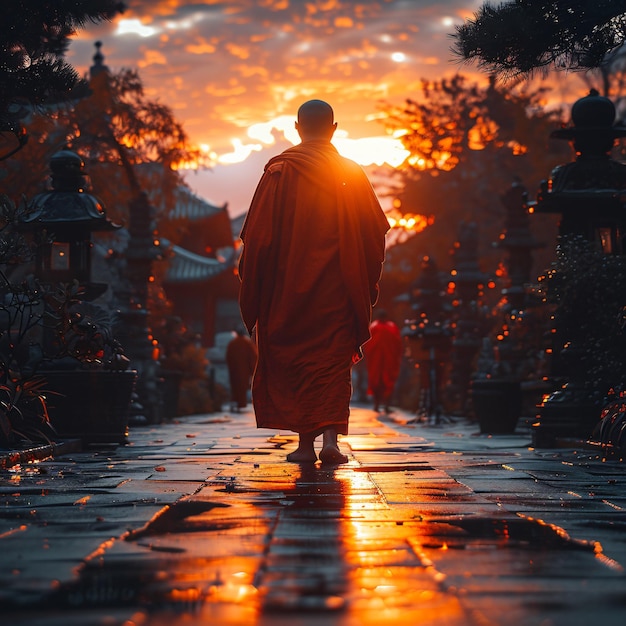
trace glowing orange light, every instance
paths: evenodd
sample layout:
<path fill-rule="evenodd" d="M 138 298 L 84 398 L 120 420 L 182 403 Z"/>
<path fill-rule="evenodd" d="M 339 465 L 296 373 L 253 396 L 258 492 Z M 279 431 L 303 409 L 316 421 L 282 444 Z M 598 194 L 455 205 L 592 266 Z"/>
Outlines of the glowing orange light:
<path fill-rule="evenodd" d="M 519 156 L 527 153 L 528 147 L 514 140 L 510 140 L 507 145 L 511 149 L 513 156 Z"/>
<path fill-rule="evenodd" d="M 201 593 L 199 589 L 195 588 L 191 588 L 187 589 L 172 589 L 169 593 L 169 599 L 174 602 L 180 603 L 181 602 L 198 602 L 201 598 Z"/>
<path fill-rule="evenodd" d="M 3 539 L 8 537 L 13 534 L 27 530 L 28 527 L 25 525 L 21 525 L 20 527 L 12 529 L 3 533 L 0 533 L 0 539 Z"/>
<path fill-rule="evenodd" d="M 386 214 L 387 219 L 391 229 L 401 229 L 405 231 L 413 232 L 417 233 L 422 231 L 429 225 L 427 216 L 409 213 L 403 214 L 396 210 L 392 210 Z"/>

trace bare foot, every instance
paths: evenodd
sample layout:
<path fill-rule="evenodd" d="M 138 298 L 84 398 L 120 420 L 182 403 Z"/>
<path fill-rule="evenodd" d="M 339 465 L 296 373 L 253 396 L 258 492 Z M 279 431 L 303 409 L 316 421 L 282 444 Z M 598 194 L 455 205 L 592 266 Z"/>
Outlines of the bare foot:
<path fill-rule="evenodd" d="M 320 452 L 319 457 L 323 464 L 330 464 L 335 465 L 348 463 L 348 457 L 340 452 L 339 447 L 335 444 L 329 444 L 324 446 Z"/>
<path fill-rule="evenodd" d="M 314 446 L 315 436 L 308 433 L 300 433 L 299 436 L 298 448 L 294 451 L 288 454 L 286 458 L 287 462 L 302 463 L 314 463 L 317 461 L 317 457 Z"/>
<path fill-rule="evenodd" d="M 299 463 L 315 463 L 317 460 L 317 456 L 314 451 L 307 449 L 303 449 L 299 448 L 294 451 L 290 453 L 285 457 L 288 462 Z"/>

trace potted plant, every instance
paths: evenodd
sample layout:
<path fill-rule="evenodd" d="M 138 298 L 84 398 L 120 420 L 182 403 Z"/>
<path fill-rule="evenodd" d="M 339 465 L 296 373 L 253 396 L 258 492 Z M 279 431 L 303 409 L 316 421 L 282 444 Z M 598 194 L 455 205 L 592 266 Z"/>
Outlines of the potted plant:
<path fill-rule="evenodd" d="M 521 413 L 522 403 L 520 380 L 507 369 L 498 357 L 498 353 L 489 338 L 484 338 L 477 362 L 477 367 L 470 384 L 470 396 L 473 410 L 480 427 L 480 432 L 486 434 L 512 434 L 515 430 Z"/>
<path fill-rule="evenodd" d="M 0 448 L 13 449 L 34 443 L 49 443 L 54 434 L 50 424 L 42 388 L 43 380 L 36 375 L 35 363 L 39 356 L 37 346 L 32 340 L 33 333 L 42 320 L 41 293 L 38 283 L 21 270 L 33 259 L 34 249 L 15 228 L 19 215 L 27 209 L 22 205 L 17 205 L 5 196 L 0 196 Z"/>
<path fill-rule="evenodd" d="M 81 288 L 76 283 L 59 285 L 54 292 L 48 294 L 46 319 L 50 336 L 44 339 L 48 353 L 54 356 L 49 359 L 43 358 L 38 372 L 45 380 L 44 388 L 49 418 L 58 434 L 64 437 L 79 437 L 86 443 L 122 443 L 126 441 L 131 398 L 138 373 L 129 368 L 129 360 L 124 354 L 121 346 L 114 336 L 116 316 L 102 306 L 80 300 Z"/>
<path fill-rule="evenodd" d="M 626 393 L 623 389 L 618 391 L 612 389 L 609 393 L 600 414 L 600 420 L 594 429 L 593 438 L 594 442 L 598 442 L 602 450 L 604 459 L 611 458 L 617 458 L 621 461 L 626 457 Z"/>

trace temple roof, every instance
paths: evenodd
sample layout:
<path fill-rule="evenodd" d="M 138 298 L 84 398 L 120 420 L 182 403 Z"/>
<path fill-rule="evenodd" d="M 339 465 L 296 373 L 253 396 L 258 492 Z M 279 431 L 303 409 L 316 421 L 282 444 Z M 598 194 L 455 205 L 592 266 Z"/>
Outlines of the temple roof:
<path fill-rule="evenodd" d="M 203 256 L 196 254 L 174 244 L 170 249 L 172 255 L 170 259 L 166 275 L 166 281 L 171 283 L 196 282 L 203 282 L 209 280 L 233 267 L 232 259 L 216 259 Z"/>
<path fill-rule="evenodd" d="M 214 205 L 196 195 L 187 187 L 181 186 L 176 189 L 176 205 L 169 215 L 169 219 L 184 218 L 192 220 L 199 220 L 216 215 L 227 210 L 227 203 L 221 206 Z"/>

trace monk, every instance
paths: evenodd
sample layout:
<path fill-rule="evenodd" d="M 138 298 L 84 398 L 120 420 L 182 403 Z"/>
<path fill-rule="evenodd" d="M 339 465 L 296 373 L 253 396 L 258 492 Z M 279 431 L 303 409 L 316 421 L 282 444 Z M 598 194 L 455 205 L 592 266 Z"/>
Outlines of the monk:
<path fill-rule="evenodd" d="M 249 332 L 255 331 L 258 350 L 258 361 L 252 384 L 252 398 L 258 427 L 290 430 L 299 434 L 298 448 L 287 456 L 288 461 L 302 463 L 317 461 L 314 440 L 322 433 L 321 462 L 333 464 L 345 463 L 349 460 L 338 448 L 338 434 L 347 434 L 351 391 L 351 368 L 361 357 L 361 347 L 368 339 L 372 308 L 378 297 L 378 284 L 384 259 L 385 235 L 389 225 L 366 175 L 356 163 L 341 156 L 330 142 L 337 126 L 331 106 L 322 100 L 310 100 L 299 108 L 295 126 L 302 141 L 269 161 L 256 190 L 241 233 L 243 248 L 239 263 L 240 291 L 239 301 L 243 320 Z"/>
<path fill-rule="evenodd" d="M 382 406 L 386 413 L 391 413 L 390 400 L 399 374 L 403 349 L 401 335 L 399 328 L 390 318 L 385 310 L 381 309 L 374 314 L 375 318 L 370 327 L 371 340 L 364 345 L 364 352 L 368 375 L 368 393 L 373 396 L 374 410 L 379 412 Z"/>
<path fill-rule="evenodd" d="M 231 411 L 236 412 L 247 407 L 247 394 L 250 387 L 250 383 L 254 370 L 256 366 L 257 356 L 256 346 L 248 336 L 244 328 L 238 326 L 234 331 L 234 338 L 228 343 L 226 351 L 226 361 L 228 370 L 231 395 Z"/>

